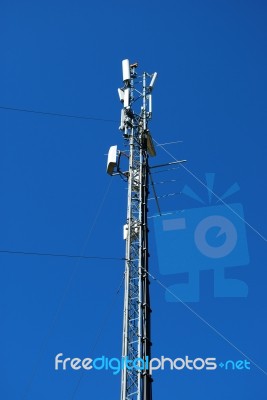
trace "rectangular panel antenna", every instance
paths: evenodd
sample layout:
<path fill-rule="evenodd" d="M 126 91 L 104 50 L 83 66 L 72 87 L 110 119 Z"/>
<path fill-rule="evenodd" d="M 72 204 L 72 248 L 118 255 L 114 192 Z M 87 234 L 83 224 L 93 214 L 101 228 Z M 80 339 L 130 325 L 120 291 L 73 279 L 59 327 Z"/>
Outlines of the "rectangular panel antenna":
<path fill-rule="evenodd" d="M 108 153 L 107 168 L 107 173 L 110 175 L 112 175 L 116 166 L 117 166 L 117 145 L 113 145 L 115 146 L 111 146 Z"/>
<path fill-rule="evenodd" d="M 123 81 L 125 82 L 130 80 L 130 64 L 129 59 L 126 59 L 122 61 L 122 69 Z"/>
<path fill-rule="evenodd" d="M 147 150 L 150 156 L 152 157 L 156 156 L 156 151 L 154 146 L 152 137 L 149 131 L 147 133 Z"/>

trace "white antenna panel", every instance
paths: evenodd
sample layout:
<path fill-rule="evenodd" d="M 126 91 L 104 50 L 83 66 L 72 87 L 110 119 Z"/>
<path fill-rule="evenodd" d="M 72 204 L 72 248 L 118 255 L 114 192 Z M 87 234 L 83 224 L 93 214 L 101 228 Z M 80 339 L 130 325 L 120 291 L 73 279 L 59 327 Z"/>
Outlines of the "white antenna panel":
<path fill-rule="evenodd" d="M 113 145 L 115 146 L 111 146 L 108 153 L 107 169 L 107 173 L 110 175 L 112 175 L 114 171 L 114 169 L 117 165 L 117 145 Z"/>
<path fill-rule="evenodd" d="M 122 89 L 118 88 L 118 92 L 120 101 L 123 103 L 124 101 L 124 91 Z"/>
<path fill-rule="evenodd" d="M 126 88 L 124 91 L 124 106 L 125 108 L 129 107 L 130 103 L 130 88 Z"/>
<path fill-rule="evenodd" d="M 120 130 L 124 130 L 124 126 L 125 116 L 124 109 L 122 109 L 121 112 L 121 120 L 119 128 Z"/>
<path fill-rule="evenodd" d="M 154 84 L 156 80 L 157 76 L 157 72 L 155 72 L 152 77 L 151 81 L 149 85 L 150 90 L 152 90 L 154 86 Z"/>
<path fill-rule="evenodd" d="M 123 81 L 126 82 L 124 81 L 129 81 L 130 79 L 130 66 L 129 59 L 126 59 L 122 61 L 122 67 Z"/>
<path fill-rule="evenodd" d="M 152 114 L 152 95 L 150 95 L 152 94 L 148 95 L 149 111 L 149 113 Z"/>

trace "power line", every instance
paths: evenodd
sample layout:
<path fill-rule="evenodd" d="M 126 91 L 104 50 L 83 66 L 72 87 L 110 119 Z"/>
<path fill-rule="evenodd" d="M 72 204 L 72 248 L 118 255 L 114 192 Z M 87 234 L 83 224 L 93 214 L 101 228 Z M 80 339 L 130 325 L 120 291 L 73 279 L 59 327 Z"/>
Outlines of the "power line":
<path fill-rule="evenodd" d="M 93 256 L 76 255 L 68 254 L 49 253 L 33 252 L 20 251 L 6 250 L 0 250 L 0 253 L 5 254 L 22 255 L 29 256 L 33 256 L 54 257 L 68 258 L 77 259 L 91 259 L 112 260 L 120 260 L 124 261 L 125 259 L 126 258 L 113 257 Z"/>
<path fill-rule="evenodd" d="M 0 109 L 11 111 L 14 111 L 28 113 L 43 115 L 48 116 L 63 117 L 76 119 L 91 120 L 109 122 L 114 122 L 118 123 L 118 121 L 117 120 L 101 118 L 100 117 L 88 116 L 78 115 L 72 114 L 58 113 L 42 111 L 35 110 L 29 109 L 19 108 L 3 106 L 0 106 Z"/>
<path fill-rule="evenodd" d="M 79 257 L 76 262 L 69 279 L 64 289 L 57 308 L 54 316 L 49 326 L 45 336 L 43 340 L 36 358 L 29 380 L 26 385 L 24 393 L 22 395 L 22 400 L 28 399 L 28 396 L 37 372 L 39 368 L 41 360 L 47 347 L 48 341 L 54 330 L 60 314 L 65 303 L 69 292 L 72 285 L 77 274 L 81 257 Z M 81 254 L 84 253 L 90 239 L 107 197 L 111 186 L 112 180 L 110 180 L 104 192 L 102 200 L 99 204 L 96 211 L 95 216 L 88 233 L 83 246 Z"/>

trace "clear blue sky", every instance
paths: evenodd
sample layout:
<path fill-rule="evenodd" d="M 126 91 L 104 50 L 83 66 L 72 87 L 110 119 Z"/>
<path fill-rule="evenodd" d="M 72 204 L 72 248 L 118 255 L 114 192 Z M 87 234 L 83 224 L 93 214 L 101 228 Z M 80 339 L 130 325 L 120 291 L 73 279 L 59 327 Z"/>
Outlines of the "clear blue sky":
<path fill-rule="evenodd" d="M 267 10 L 265 1 L 218 0 L 114 1 L 103 0 L 98 2 L 59 0 L 34 1 L 2 0 L 0 7 L 0 106 L 95 117 L 101 120 L 89 120 L 50 116 L 0 109 L 0 250 L 59 253 L 120 258 L 124 256 L 122 229 L 126 213 L 126 185 L 118 178 L 110 178 L 105 172 L 107 151 L 110 145 L 123 145 L 118 125 L 121 111 L 116 89 L 121 85 L 121 60 L 125 58 L 139 62 L 140 71 L 159 72 L 154 94 L 154 113 L 150 129 L 159 143 L 183 140 L 181 144 L 166 147 L 175 157 L 188 159 L 187 168 L 203 181 L 207 172 L 216 173 L 215 191 L 219 196 L 237 181 L 241 190 L 225 201 L 242 204 L 246 220 L 266 238 L 266 133 L 267 123 L 266 104 L 267 82 L 266 74 Z M 121 356 L 121 340 L 123 289 L 116 295 L 124 270 L 123 261 L 89 260 L 15 255 L 2 253 L 0 257 L 0 304 L 1 328 L 0 397 L 7 400 L 90 399 L 119 399 L 120 376 L 115 377 L 109 372 L 86 373 L 80 381 L 80 372 L 54 372 L 54 355 L 61 352 L 69 356 Z M 246 267 L 229 269 L 227 276 L 243 279 L 248 285 L 248 297 L 215 299 L 213 295 L 213 271 L 201 272 L 201 300 L 191 306 L 262 368 L 267 371 L 265 344 L 267 332 L 266 315 L 266 241 L 247 226 L 246 231 L 250 261 Z M 178 302 L 165 302 L 165 292 L 156 282 L 151 283 L 153 356 L 215 356 L 219 359 L 240 359 L 240 354 Z M 251 371 L 181 372 L 163 372 L 155 374 L 154 399 L 253 399 L 262 400 L 266 398 L 267 376 L 253 365 Z M 159 194 L 181 191 L 186 184 L 207 201 L 207 191 L 187 171 L 177 170 L 170 177 L 178 181 L 171 186 L 159 185 Z M 174 283 L 175 276 L 163 276 L 158 263 L 153 225 L 151 223 L 151 272 L 168 286 Z M 195 201 L 184 196 L 162 200 L 162 208 L 166 211 L 199 207 Z M 159 149 L 157 162 L 172 161 L 171 157 Z"/>

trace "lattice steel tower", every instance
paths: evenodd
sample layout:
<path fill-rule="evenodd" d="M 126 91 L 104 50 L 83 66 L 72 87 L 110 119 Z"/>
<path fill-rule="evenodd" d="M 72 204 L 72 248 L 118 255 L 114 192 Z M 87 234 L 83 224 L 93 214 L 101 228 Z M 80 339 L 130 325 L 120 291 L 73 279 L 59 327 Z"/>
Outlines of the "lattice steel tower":
<path fill-rule="evenodd" d="M 118 151 L 116 145 L 110 148 L 108 158 L 107 172 L 111 175 L 120 174 L 128 183 L 127 219 L 124 229 L 124 237 L 126 244 L 125 285 L 124 304 L 123 327 L 122 357 L 128 360 L 129 366 L 137 358 L 144 360 L 150 359 L 151 350 L 150 317 L 151 312 L 149 291 L 148 260 L 149 256 L 148 252 L 147 199 L 148 201 L 149 170 L 148 157 L 156 154 L 148 127 L 148 123 L 152 116 L 152 92 L 157 73 L 149 74 L 145 72 L 139 76 L 136 71 L 138 64 L 131 64 L 128 59 L 122 61 L 123 82 L 124 86 L 118 90 L 120 99 L 123 105 L 121 113 L 121 123 L 119 128 L 123 133 L 127 148 L 125 152 Z M 124 368 L 122 372 L 121 391 L 121 400 L 152 400 L 152 379 L 148 369 L 141 370 Z M 121 169 L 122 157 L 128 162 L 128 169 L 125 173 Z"/>

